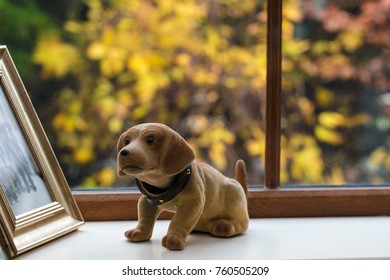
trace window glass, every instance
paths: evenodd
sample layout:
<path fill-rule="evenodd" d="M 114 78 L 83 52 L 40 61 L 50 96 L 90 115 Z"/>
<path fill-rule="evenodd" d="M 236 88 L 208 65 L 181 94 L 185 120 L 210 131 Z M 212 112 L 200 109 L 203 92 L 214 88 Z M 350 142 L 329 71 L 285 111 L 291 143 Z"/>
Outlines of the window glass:
<path fill-rule="evenodd" d="M 264 127 L 263 119 L 266 67 L 266 32 L 265 1 L 239 0 L 220 0 L 216 1 L 194 0 L 179 1 L 173 0 L 124 0 L 110 1 L 91 0 L 82 2 L 73 1 L 58 18 L 60 22 L 53 21 L 52 27 L 37 31 L 37 39 L 33 42 L 32 61 L 39 71 L 30 73 L 27 86 L 67 179 L 72 187 L 94 188 L 99 187 L 127 187 L 132 181 L 119 180 L 116 175 L 116 142 L 120 134 L 130 126 L 145 122 L 161 122 L 170 126 L 186 138 L 195 151 L 197 158 L 214 166 L 227 175 L 233 177 L 235 161 L 240 157 L 246 161 L 250 183 L 256 185 L 263 185 Z M 60 12 L 55 3 L 41 8 L 48 14 L 47 22 Z M 68 1 L 58 1 L 59 7 Z"/>
<path fill-rule="evenodd" d="M 285 0 L 284 5 L 283 36 L 283 98 L 281 180 L 284 185 L 321 184 L 333 185 L 352 184 L 383 184 L 390 181 L 390 57 L 389 49 L 390 23 L 389 19 L 390 9 L 389 1 Z"/>

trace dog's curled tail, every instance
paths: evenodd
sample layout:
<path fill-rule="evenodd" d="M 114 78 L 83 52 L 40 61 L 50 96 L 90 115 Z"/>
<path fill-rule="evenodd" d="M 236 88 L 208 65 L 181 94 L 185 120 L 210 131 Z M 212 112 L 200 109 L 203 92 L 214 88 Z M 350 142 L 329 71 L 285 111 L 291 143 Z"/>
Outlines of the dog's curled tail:
<path fill-rule="evenodd" d="M 248 179 L 246 170 L 246 166 L 244 161 L 240 159 L 241 160 L 237 160 L 235 168 L 235 178 L 241 185 L 242 186 L 246 196 L 247 196 L 248 188 Z"/>

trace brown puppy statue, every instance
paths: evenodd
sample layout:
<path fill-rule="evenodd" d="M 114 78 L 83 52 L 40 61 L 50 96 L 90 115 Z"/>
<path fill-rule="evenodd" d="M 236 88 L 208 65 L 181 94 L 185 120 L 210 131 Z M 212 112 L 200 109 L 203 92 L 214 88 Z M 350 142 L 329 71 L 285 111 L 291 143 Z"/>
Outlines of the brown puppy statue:
<path fill-rule="evenodd" d="M 138 202 L 138 225 L 133 229 L 125 232 L 125 236 L 132 241 L 145 241 L 151 238 L 155 221 L 162 211 L 174 212 L 175 214 L 170 223 L 167 234 L 162 240 L 162 245 L 171 250 L 183 250 L 188 236 L 192 231 L 207 232 L 219 237 L 229 237 L 240 234 L 247 230 L 249 220 L 247 208 L 246 190 L 248 186 L 245 165 L 242 159 L 236 162 L 236 180 L 226 177 L 212 167 L 204 163 L 195 161 L 193 151 L 182 137 L 176 132 L 167 126 L 159 123 L 145 123 L 130 128 L 120 136 L 117 146 L 117 172 L 119 177 L 132 176 L 136 178 L 136 183 L 142 194 Z"/>

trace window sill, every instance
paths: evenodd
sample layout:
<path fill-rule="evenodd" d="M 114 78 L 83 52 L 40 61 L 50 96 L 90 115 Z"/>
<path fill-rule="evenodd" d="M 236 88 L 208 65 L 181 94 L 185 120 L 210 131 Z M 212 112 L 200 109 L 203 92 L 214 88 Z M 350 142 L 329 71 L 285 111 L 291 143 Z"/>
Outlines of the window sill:
<path fill-rule="evenodd" d="M 206 234 L 191 234 L 188 239 L 186 250 L 179 252 L 168 251 L 159 244 L 167 229 L 169 221 L 158 221 L 151 241 L 139 243 L 127 242 L 123 235 L 124 231 L 135 226 L 137 221 L 88 222 L 77 231 L 18 257 L 17 259 L 28 260 L 58 259 L 63 260 L 74 259 L 79 260 L 88 259 L 99 260 L 114 259 L 118 260 L 141 259 L 271 259 L 390 259 L 390 244 L 387 239 L 390 234 L 390 217 L 342 217 L 338 218 L 312 218 L 252 219 L 248 232 L 238 237 L 226 239 L 216 238 Z"/>
<path fill-rule="evenodd" d="M 281 189 L 273 190 L 263 189 L 248 191 L 248 207 L 250 218 L 276 218 L 299 217 L 328 217 L 351 216 L 390 216 L 390 188 L 377 187 L 361 188 L 321 188 Z M 74 192 L 74 196 L 83 216 L 86 221 L 137 220 L 137 202 L 140 194 L 135 192 L 128 192 L 124 191 L 120 192 L 84 192 Z M 161 218 L 164 219 L 172 217 L 167 213 L 162 213 Z"/>

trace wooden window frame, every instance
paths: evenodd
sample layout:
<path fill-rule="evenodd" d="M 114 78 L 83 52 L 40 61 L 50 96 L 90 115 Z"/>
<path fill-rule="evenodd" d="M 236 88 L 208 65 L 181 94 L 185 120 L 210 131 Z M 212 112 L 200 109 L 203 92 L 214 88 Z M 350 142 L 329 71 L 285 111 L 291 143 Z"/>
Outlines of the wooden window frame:
<path fill-rule="evenodd" d="M 281 89 L 282 69 L 281 71 L 282 55 L 281 47 L 282 43 L 282 0 L 268 1 L 267 10 L 267 80 L 266 103 L 266 143 L 265 166 L 265 185 L 264 189 L 251 190 L 248 194 L 248 206 L 250 218 L 300 217 L 349 216 L 367 216 L 390 215 L 390 186 L 374 187 L 361 187 L 357 188 L 345 186 L 341 188 L 335 187 L 285 189 L 280 187 L 280 157 Z M 136 192 L 103 192 L 99 191 L 93 192 L 88 191 L 84 192 L 74 192 L 75 199 L 86 221 L 129 220 L 137 220 L 137 202 L 140 194 Z M 171 218 L 170 214 L 163 213 L 162 218 Z"/>

